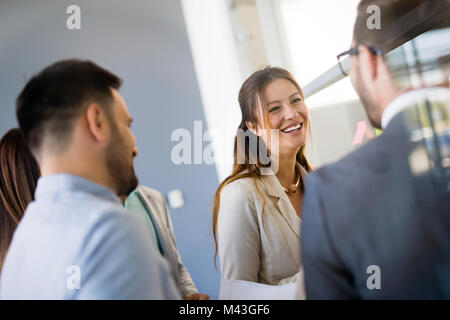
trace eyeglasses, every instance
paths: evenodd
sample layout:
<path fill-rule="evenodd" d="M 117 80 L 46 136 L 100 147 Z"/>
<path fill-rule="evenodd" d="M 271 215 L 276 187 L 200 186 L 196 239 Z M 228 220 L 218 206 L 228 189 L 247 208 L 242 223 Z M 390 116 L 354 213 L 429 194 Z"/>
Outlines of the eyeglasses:
<path fill-rule="evenodd" d="M 337 55 L 337 56 L 339 67 L 342 73 L 346 76 L 350 74 L 346 71 L 350 69 L 351 61 L 348 57 L 352 55 L 356 55 L 359 53 L 358 48 L 359 45 L 356 45 L 356 46 L 352 48 Z M 383 51 L 379 49 L 371 46 L 366 46 L 370 52 L 376 55 L 381 56 Z"/>

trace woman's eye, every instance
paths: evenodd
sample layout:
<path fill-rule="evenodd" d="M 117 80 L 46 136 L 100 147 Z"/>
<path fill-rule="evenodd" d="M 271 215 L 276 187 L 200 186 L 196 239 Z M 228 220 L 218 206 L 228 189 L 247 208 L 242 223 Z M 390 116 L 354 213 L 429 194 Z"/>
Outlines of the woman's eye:
<path fill-rule="evenodd" d="M 297 103 L 301 101 L 301 99 L 300 98 L 296 98 L 294 99 L 293 99 L 292 103 Z"/>
<path fill-rule="evenodd" d="M 270 112 L 273 112 L 278 110 L 281 108 L 278 106 L 276 106 L 272 108 L 268 111 Z"/>

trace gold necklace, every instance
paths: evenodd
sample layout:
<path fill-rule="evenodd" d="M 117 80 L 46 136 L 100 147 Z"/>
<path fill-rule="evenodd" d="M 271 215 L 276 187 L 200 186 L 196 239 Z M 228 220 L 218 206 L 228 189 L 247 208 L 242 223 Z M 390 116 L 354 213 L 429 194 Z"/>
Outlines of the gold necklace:
<path fill-rule="evenodd" d="M 291 193 L 295 193 L 297 191 L 300 181 L 300 175 L 297 170 L 297 167 L 295 167 L 295 170 L 297 177 L 298 175 L 297 180 L 295 184 L 291 184 L 288 189 L 283 186 L 282 187 L 284 191 L 288 194 Z"/>

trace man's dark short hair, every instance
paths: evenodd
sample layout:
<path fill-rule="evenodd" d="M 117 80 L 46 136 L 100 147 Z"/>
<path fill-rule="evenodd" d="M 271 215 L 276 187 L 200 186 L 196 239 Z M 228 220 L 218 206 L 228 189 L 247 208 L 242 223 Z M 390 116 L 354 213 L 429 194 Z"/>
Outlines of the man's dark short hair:
<path fill-rule="evenodd" d="M 113 119 L 111 104 L 113 100 L 111 89 L 118 89 L 121 85 L 121 79 L 112 73 L 89 61 L 73 59 L 57 62 L 47 67 L 29 80 L 16 100 L 16 115 L 28 146 L 33 153 L 40 149 L 45 138 L 50 137 L 56 148 L 61 148 L 67 144 L 71 137 L 75 121 L 87 107 L 91 103 L 96 103 L 102 107 L 109 119 Z"/>
<path fill-rule="evenodd" d="M 421 34 L 442 24 L 448 23 L 449 17 L 450 4 L 449 0 L 361 0 L 357 9 L 357 15 L 353 31 L 353 40 L 358 44 L 374 47 L 380 49 L 385 53 L 397 47 Z M 367 12 L 367 8 L 372 5 L 377 5 L 380 9 L 380 29 L 369 29 L 366 22 L 371 14 Z"/>

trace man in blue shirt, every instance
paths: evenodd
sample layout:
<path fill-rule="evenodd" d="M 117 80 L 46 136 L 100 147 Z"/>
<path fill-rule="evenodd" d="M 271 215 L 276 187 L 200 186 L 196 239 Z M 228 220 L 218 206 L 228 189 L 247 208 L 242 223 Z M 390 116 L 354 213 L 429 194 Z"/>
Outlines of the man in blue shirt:
<path fill-rule="evenodd" d="M 38 182 L 34 200 L 28 207 L 15 233 L 3 266 L 0 281 L 0 298 L 5 299 L 176 299 L 180 298 L 167 264 L 153 246 L 148 233 L 135 217 L 126 213 L 117 195 L 131 192 L 137 185 L 137 179 L 134 172 L 133 159 L 137 154 L 135 140 L 130 128 L 131 120 L 124 101 L 117 91 L 121 84 L 121 79 L 89 61 L 67 60 L 55 63 L 33 77 L 26 85 L 17 100 L 17 118 L 28 145 L 39 163 L 42 175 Z"/>

